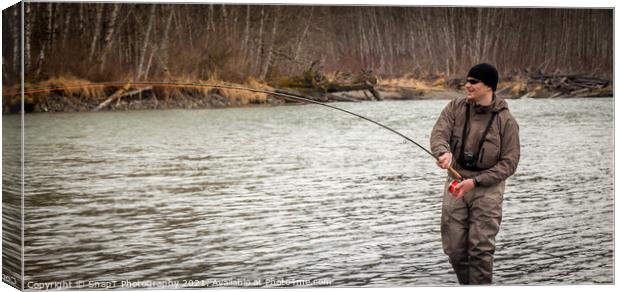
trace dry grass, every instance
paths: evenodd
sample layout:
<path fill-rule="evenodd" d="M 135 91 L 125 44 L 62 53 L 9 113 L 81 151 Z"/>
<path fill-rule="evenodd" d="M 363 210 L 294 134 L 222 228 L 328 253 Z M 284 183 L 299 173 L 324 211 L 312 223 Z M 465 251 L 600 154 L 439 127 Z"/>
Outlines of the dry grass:
<path fill-rule="evenodd" d="M 90 81 L 69 76 L 53 78 L 36 83 L 24 83 L 24 103 L 28 105 L 34 105 L 48 100 L 51 95 L 58 95 L 69 98 L 76 98 L 83 101 L 95 101 L 106 95 L 103 87 L 92 86 Z M 17 104 L 21 101 L 21 88 L 19 84 L 11 86 L 3 86 L 3 106 L 13 106 Z"/>
<path fill-rule="evenodd" d="M 503 94 L 515 96 L 516 95 L 522 95 L 526 93 L 528 91 L 527 84 L 526 80 L 522 78 L 514 78 L 513 80 L 507 81 L 503 81 L 499 82 L 498 87 L 498 91 L 501 91 L 505 93 Z"/>
<path fill-rule="evenodd" d="M 228 98 L 232 104 L 243 105 L 254 103 L 263 103 L 267 101 L 268 94 L 239 89 L 219 88 L 215 89 L 214 87 L 206 86 L 197 86 L 190 89 L 191 92 L 197 96 L 206 97 L 214 93 L 214 89 L 219 94 Z M 189 83 L 200 84 L 219 85 L 235 87 L 247 87 L 252 89 L 267 90 L 269 91 L 273 89 L 266 84 L 254 79 L 249 79 L 243 84 L 230 83 L 222 80 L 216 75 L 212 75 L 208 80 L 197 80 L 185 77 L 174 80 L 175 83 Z M 163 89 L 170 92 L 171 96 L 175 96 L 174 90 L 178 93 L 178 88 L 171 89 Z"/>
<path fill-rule="evenodd" d="M 378 85 L 383 89 L 387 91 L 399 91 L 399 88 L 410 88 L 420 92 L 427 93 L 433 91 L 441 90 L 445 89 L 445 78 L 438 78 L 434 80 L 423 80 L 412 78 L 414 77 L 406 76 L 405 77 L 388 79 L 379 79 Z"/>
<path fill-rule="evenodd" d="M 156 97 L 160 97 L 171 102 L 175 100 L 182 101 L 189 97 L 207 99 L 214 94 L 218 94 L 228 99 L 231 105 L 242 106 L 252 104 L 265 104 L 270 94 L 240 89 L 218 88 L 207 86 L 191 86 L 175 85 L 175 83 L 222 85 L 244 88 L 272 91 L 272 87 L 261 81 L 251 78 L 246 80 L 243 84 L 226 82 L 214 75 L 206 80 L 198 80 L 185 76 L 174 78 L 169 86 L 154 86 L 153 91 Z M 66 76 L 53 78 L 34 84 L 25 84 L 24 89 L 28 91 L 45 90 L 26 94 L 26 99 L 33 104 L 46 103 L 51 96 L 57 96 L 73 101 L 79 100 L 83 102 L 94 103 L 100 102 L 113 92 L 120 89 L 116 86 L 94 85 L 92 81 Z M 3 94 L 20 93 L 20 86 L 3 86 Z M 4 97 L 4 105 L 20 101 L 19 95 L 15 98 Z M 123 89 L 127 90 L 134 89 L 129 82 Z"/>
<path fill-rule="evenodd" d="M 220 93 L 225 96 L 229 99 L 232 104 L 242 105 L 246 105 L 254 103 L 265 103 L 269 94 L 239 89 L 219 88 Z M 225 82 L 214 76 L 204 82 L 204 83 L 216 85 L 223 85 L 235 87 L 246 87 L 252 89 L 264 90 L 269 91 L 274 90 L 264 83 L 257 80 L 253 78 L 248 79 L 244 84 L 240 84 L 232 83 Z"/>
<path fill-rule="evenodd" d="M 63 88 L 58 90 L 64 96 L 72 96 L 82 98 L 88 100 L 97 100 L 104 96 L 105 96 L 104 88 L 100 86 L 88 86 L 91 82 L 87 80 L 70 77 L 56 77 L 33 85 L 27 84 L 25 87 L 26 90 L 34 90 L 44 88 Z M 49 94 L 44 92 L 45 93 L 36 93 L 35 96 L 45 95 Z"/>
<path fill-rule="evenodd" d="M 252 92 L 246 92 L 244 96 L 243 97 L 244 99 L 251 103 L 265 103 L 267 100 L 268 94 L 264 93 Z M 274 89 L 266 84 L 253 78 L 251 78 L 246 81 L 245 86 L 255 89 L 270 91 L 273 91 Z"/>
<path fill-rule="evenodd" d="M 9 96 L 15 95 L 20 93 L 21 88 L 19 84 L 15 85 L 4 85 L 3 83 L 2 88 L 2 92 L 3 98 Z"/>
<path fill-rule="evenodd" d="M 19 84 L 15 85 L 9 85 L 11 86 L 3 85 L 2 88 L 2 103 L 3 107 L 13 107 L 18 106 L 21 102 L 21 88 Z"/>

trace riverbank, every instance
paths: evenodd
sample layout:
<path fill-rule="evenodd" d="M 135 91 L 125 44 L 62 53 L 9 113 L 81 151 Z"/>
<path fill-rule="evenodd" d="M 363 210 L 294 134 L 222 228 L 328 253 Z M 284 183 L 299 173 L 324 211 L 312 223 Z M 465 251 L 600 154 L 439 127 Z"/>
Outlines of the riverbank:
<path fill-rule="evenodd" d="M 133 83 L 95 83 L 85 80 L 70 78 L 51 79 L 37 84 L 26 84 L 24 101 L 26 112 L 67 112 L 112 111 L 162 109 L 192 109 L 261 106 L 272 106 L 300 102 L 283 99 L 280 95 L 236 89 L 214 88 L 206 84 L 248 88 L 271 92 L 283 91 L 322 102 L 344 101 L 349 102 L 391 100 L 412 100 L 451 99 L 465 95 L 463 79 L 447 79 L 442 77 L 418 78 L 407 77 L 396 79 L 378 79 L 367 89 L 332 92 L 303 88 L 283 88 L 277 84 L 270 84 L 251 79 L 242 84 L 227 83 L 220 80 L 183 80 L 179 81 L 137 84 Z M 613 88 L 610 82 L 606 82 L 591 78 L 586 88 L 571 86 L 569 77 L 581 75 L 567 75 L 558 77 L 542 78 L 509 78 L 498 85 L 497 94 L 507 99 L 532 98 L 613 97 Z M 13 113 L 20 111 L 20 95 L 17 87 L 3 87 L 3 113 Z"/>

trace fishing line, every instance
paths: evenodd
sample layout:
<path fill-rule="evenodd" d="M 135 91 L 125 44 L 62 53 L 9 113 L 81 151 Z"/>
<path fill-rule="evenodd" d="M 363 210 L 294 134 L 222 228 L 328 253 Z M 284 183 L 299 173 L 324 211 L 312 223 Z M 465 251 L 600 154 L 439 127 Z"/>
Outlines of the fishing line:
<path fill-rule="evenodd" d="M 377 125 L 396 134 L 417 146 L 436 160 L 439 159 L 433 153 L 412 139 L 401 133 L 381 123 L 356 113 L 334 106 L 321 102 L 316 101 L 300 95 L 284 92 L 280 90 L 272 91 L 238 86 L 197 83 L 163 82 L 103 82 L 97 83 L 80 84 L 58 87 L 38 88 L 24 91 L 24 94 L 28 94 L 48 92 L 54 91 L 90 87 L 109 87 L 107 86 L 124 87 L 130 86 L 143 87 L 149 86 L 156 87 L 173 87 L 196 88 L 215 88 L 246 91 L 267 94 L 282 97 L 286 99 L 320 105 L 326 107 L 346 113 L 357 117 Z M 460 180 L 462 177 L 450 165 L 447 170 Z M 12 95 L 11 93 L 2 95 Z"/>

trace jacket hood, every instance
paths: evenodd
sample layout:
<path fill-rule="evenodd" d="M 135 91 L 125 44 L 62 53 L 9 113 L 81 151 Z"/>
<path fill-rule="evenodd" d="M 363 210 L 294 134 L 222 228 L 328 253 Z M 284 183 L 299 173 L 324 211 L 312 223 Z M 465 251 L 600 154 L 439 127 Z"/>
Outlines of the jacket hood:
<path fill-rule="evenodd" d="M 494 95 L 494 99 L 495 99 L 493 104 L 492 111 L 497 112 L 499 112 L 503 110 L 508 110 L 508 105 L 506 101 L 502 98 L 496 95 Z"/>

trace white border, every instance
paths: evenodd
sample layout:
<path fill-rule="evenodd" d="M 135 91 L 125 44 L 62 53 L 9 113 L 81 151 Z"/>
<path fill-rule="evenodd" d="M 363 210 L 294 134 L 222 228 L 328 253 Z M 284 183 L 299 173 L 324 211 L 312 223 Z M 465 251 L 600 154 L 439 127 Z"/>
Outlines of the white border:
<path fill-rule="evenodd" d="M 587 7 L 616 8 L 616 2 L 608 0 L 595 0 L 581 1 L 569 0 L 565 1 L 553 0 L 522 0 L 518 1 L 508 0 L 478 0 L 474 1 L 456 0 L 413 0 L 407 1 L 385 0 L 313 0 L 279 1 L 249 0 L 244 1 L 234 0 L 223 1 L 219 0 L 203 1 L 187 0 L 181 1 L 177 0 L 161 1 L 115 1 L 95 1 L 99 2 L 134 2 L 151 3 L 156 2 L 199 3 L 233 3 L 237 4 L 244 3 L 267 4 L 307 4 L 330 5 L 387 5 L 410 6 L 455 6 L 518 7 Z M 596 285 L 560 286 L 544 285 L 523 287 L 519 286 L 467 287 L 460 287 L 466 291 L 471 291 L 481 289 L 498 289 L 510 291 L 519 291 L 525 289 L 536 291 L 559 291 L 564 290 L 568 287 L 575 287 L 579 289 L 595 289 L 599 291 L 612 291 L 613 285 Z M 616 130 L 620 128 L 620 124 L 615 118 L 619 113 L 615 98 L 614 100 L 614 227 L 619 217 L 615 210 L 615 187 L 617 183 L 615 172 L 615 167 L 618 157 L 615 155 L 620 148 L 615 142 Z M 359 288 L 335 288 L 338 290 L 316 289 L 260 289 L 260 291 L 333 291 L 337 292 L 352 291 L 360 291 Z M 616 56 L 618 23 L 614 9 L 614 84 L 619 84 L 615 69 L 618 63 Z M 405 288 L 390 288 L 390 291 L 403 291 L 420 290 L 445 291 L 453 287 L 407 287 Z M 615 238 L 618 229 L 614 228 L 614 283 L 619 274 L 616 268 L 618 244 Z M 0 0 L 0 6 L 3 10 L 19 1 Z M 0 287 L 3 291 L 14 288 L 2 282 Z M 367 288 L 362 291 L 379 291 L 379 288 Z M 226 291 L 247 291 L 247 289 L 226 289 Z M 84 1 L 53 1 L 57 2 L 86 2 Z M 0 118 L 0 136 L 2 133 L 2 122 Z M 614 94 L 617 98 L 618 91 L 614 88 Z M 157 290 L 161 291 L 179 291 L 177 290 Z M 0 157 L 3 152 L 0 146 Z M 0 166 L 0 182 L 1 180 L 1 164 Z M 24 121 L 22 116 L 22 126 Z"/>

